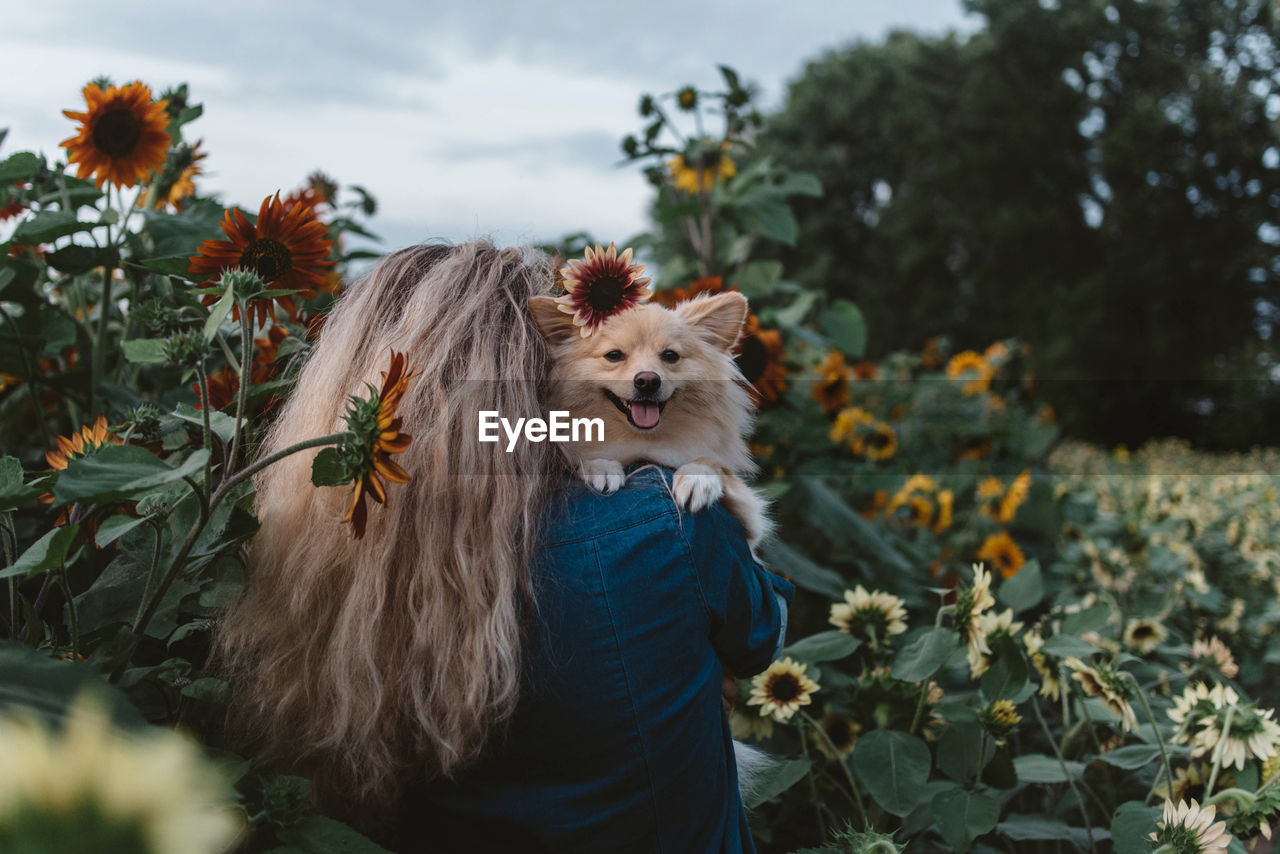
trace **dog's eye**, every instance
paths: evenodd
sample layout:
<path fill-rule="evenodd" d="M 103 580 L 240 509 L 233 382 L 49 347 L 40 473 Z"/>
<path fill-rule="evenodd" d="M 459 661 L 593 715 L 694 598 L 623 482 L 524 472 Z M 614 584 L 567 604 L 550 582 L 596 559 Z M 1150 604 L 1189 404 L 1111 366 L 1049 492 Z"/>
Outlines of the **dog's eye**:
<path fill-rule="evenodd" d="M 619 350 L 615 349 L 604 354 L 604 358 L 608 361 L 616 363 L 622 361 L 626 355 Z"/>
<path fill-rule="evenodd" d="M 680 360 L 680 355 L 671 349 L 668 349 L 663 351 L 660 355 L 661 360 L 667 363 L 674 363 Z"/>

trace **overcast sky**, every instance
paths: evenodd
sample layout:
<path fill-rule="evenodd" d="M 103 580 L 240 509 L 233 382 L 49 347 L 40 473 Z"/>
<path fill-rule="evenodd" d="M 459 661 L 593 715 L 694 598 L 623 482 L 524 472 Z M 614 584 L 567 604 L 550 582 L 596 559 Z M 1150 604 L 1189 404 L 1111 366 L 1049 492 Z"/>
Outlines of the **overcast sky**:
<path fill-rule="evenodd" d="M 391 248 L 431 237 L 458 239 L 487 234 L 504 243 L 551 238 L 584 228 L 603 239 L 622 239 L 644 228 L 648 187 L 635 168 L 617 168 L 619 138 L 637 127 L 636 103 L 641 92 L 666 92 L 687 83 L 715 85 L 717 63 L 727 63 L 764 90 L 764 107 L 778 103 L 788 81 L 825 49 L 880 36 L 895 26 L 931 32 L 973 28 L 956 0 L 715 0 L 711 2 L 456 2 L 437 4 L 392 0 L 354 2 L 222 2 L 43 0 L 22 15 L 9 15 L 0 42 L 0 126 L 11 130 L 1 155 L 32 148 L 57 158 L 57 145 L 75 126 L 59 112 L 83 107 L 79 90 L 90 78 L 106 74 L 118 83 L 140 78 L 157 92 L 185 80 L 206 113 L 187 130 L 209 153 L 201 189 L 218 193 L 224 201 L 254 208 L 269 193 L 294 187 L 314 168 L 370 189 L 382 205 L 373 227 Z"/>

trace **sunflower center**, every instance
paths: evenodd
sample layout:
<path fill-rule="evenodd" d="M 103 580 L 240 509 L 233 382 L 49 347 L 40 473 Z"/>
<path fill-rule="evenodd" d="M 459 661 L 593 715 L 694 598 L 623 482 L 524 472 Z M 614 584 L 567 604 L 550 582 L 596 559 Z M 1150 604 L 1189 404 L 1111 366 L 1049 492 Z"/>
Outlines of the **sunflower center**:
<path fill-rule="evenodd" d="M 836 747 L 842 747 L 848 744 L 852 740 L 853 734 L 852 729 L 847 721 L 842 719 L 837 719 L 828 722 L 825 728 L 827 735 Z"/>
<path fill-rule="evenodd" d="M 736 358 L 739 368 L 747 382 L 754 384 L 761 379 L 768 361 L 767 351 L 764 346 L 754 334 L 743 339 L 740 353 Z"/>
<path fill-rule="evenodd" d="M 603 276 L 593 282 L 586 296 L 586 303 L 594 312 L 601 313 L 611 312 L 621 304 L 626 284 L 620 279 L 614 276 Z"/>
<path fill-rule="evenodd" d="M 775 703 L 788 703 L 800 696 L 801 692 L 799 682 L 793 675 L 784 674 L 775 677 L 770 683 L 769 692 Z"/>
<path fill-rule="evenodd" d="M 240 266 L 252 269 L 265 281 L 270 281 L 290 271 L 292 264 L 291 254 L 287 246 L 278 240 L 271 238 L 258 238 L 251 242 L 242 253 L 239 260 Z"/>
<path fill-rule="evenodd" d="M 876 449 L 883 449 L 887 447 L 891 440 L 891 436 L 885 432 L 877 431 L 868 436 L 867 442 L 870 446 Z"/>
<path fill-rule="evenodd" d="M 142 135 L 142 124 L 129 109 L 114 109 L 103 114 L 95 124 L 92 133 L 92 139 L 96 148 L 111 157 L 125 157 L 133 152 Z"/>
<path fill-rule="evenodd" d="M 1132 635 L 1135 640 L 1144 640 L 1154 637 L 1156 633 L 1153 627 L 1146 625 L 1139 625 L 1134 628 Z"/>

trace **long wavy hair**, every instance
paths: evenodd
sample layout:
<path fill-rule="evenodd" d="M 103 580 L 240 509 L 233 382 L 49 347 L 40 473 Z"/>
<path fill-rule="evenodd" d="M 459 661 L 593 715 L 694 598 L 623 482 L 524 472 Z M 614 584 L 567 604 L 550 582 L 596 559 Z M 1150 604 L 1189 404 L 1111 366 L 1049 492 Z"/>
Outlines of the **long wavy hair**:
<path fill-rule="evenodd" d="M 347 397 L 378 383 L 392 348 L 405 352 L 415 373 L 398 409 L 413 443 L 396 459 L 413 478 L 389 489 L 388 504 L 371 508 L 364 539 L 353 539 L 343 521 L 350 489 L 313 487 L 309 478 L 314 452 L 298 453 L 263 471 L 255 481 L 261 529 L 252 544 L 245 589 L 218 627 L 212 664 L 235 688 L 227 725 L 234 740 L 276 769 L 311 776 L 318 805 L 360 826 L 375 827 L 389 816 L 410 778 L 450 774 L 476 755 L 517 703 L 524 622 L 532 602 L 529 570 L 541 510 L 561 463 L 556 445 L 524 443 L 512 454 L 477 441 L 477 411 L 484 408 L 526 417 L 543 411 L 546 348 L 527 306 L 530 298 L 550 291 L 553 279 L 547 258 L 529 249 L 502 249 L 480 240 L 456 246 L 422 244 L 387 256 L 337 303 L 287 402 L 267 434 L 259 453 L 267 455 L 300 440 L 340 430 Z"/>

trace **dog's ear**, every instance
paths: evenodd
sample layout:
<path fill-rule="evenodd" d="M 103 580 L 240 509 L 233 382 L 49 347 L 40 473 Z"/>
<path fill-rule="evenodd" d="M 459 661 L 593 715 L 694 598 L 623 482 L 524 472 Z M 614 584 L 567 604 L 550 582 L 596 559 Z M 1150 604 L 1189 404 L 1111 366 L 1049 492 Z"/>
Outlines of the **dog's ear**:
<path fill-rule="evenodd" d="M 725 292 L 709 296 L 703 296 L 677 305 L 676 312 L 692 324 L 709 343 L 728 352 L 736 345 L 749 311 L 748 300 L 739 292 Z"/>
<path fill-rule="evenodd" d="M 531 297 L 529 304 L 530 310 L 543 336 L 549 343 L 556 344 L 569 340 L 579 334 L 578 328 L 574 326 L 572 315 L 559 311 L 559 304 L 554 298 L 543 296 Z"/>

